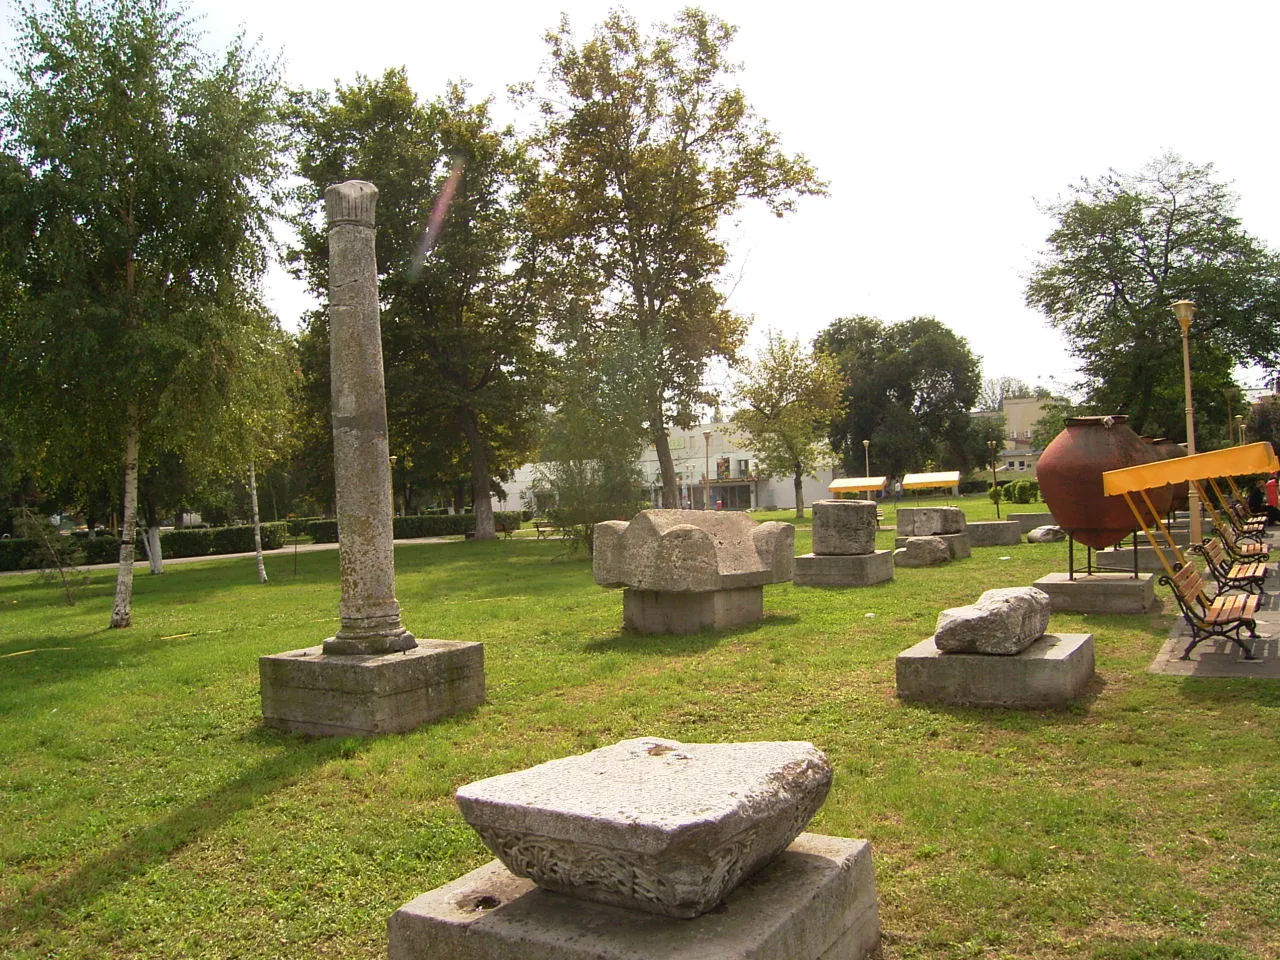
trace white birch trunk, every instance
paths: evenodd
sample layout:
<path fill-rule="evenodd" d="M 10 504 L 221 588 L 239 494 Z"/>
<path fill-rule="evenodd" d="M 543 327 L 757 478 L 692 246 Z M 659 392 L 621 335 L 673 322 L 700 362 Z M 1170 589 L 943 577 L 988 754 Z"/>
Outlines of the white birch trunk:
<path fill-rule="evenodd" d="M 114 602 L 110 624 L 110 628 L 122 628 L 131 626 L 131 613 L 133 570 L 135 548 L 138 481 L 139 414 L 136 403 L 130 403 L 126 413 L 126 426 L 123 487 L 124 498 L 119 562 Z"/>
<path fill-rule="evenodd" d="M 265 568 L 262 544 L 260 516 L 256 482 L 255 462 L 249 461 L 249 487 L 251 499 L 256 559 L 259 582 L 264 585 L 269 581 Z"/>
<path fill-rule="evenodd" d="M 144 543 L 148 555 L 150 574 L 155 575 L 163 574 L 164 570 L 159 526 L 148 526 Z"/>

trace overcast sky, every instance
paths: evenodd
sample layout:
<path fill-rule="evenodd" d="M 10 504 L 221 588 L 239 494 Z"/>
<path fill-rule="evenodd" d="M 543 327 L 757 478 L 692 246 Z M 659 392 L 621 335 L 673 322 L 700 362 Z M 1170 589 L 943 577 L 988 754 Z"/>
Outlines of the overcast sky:
<path fill-rule="evenodd" d="M 835 317 L 867 313 L 891 321 L 931 314 L 966 338 L 989 376 L 1018 376 L 1032 384 L 1070 383 L 1074 366 L 1061 337 L 1022 302 L 1025 278 L 1052 225 L 1036 204 L 1054 199 L 1080 177 L 1133 169 L 1170 148 L 1234 183 L 1245 228 L 1272 246 L 1280 246 L 1280 197 L 1274 116 L 1274 42 L 1280 34 L 1280 4 L 1224 2 L 947 2 L 750 3 L 715 0 L 701 6 L 740 27 L 731 54 L 745 66 L 737 80 L 788 151 L 804 153 L 830 183 L 830 197 L 803 199 L 797 212 L 781 221 L 749 207 L 729 232 L 734 260 L 730 307 L 755 318 L 752 344 L 770 327 L 807 340 Z M 239 27 L 281 58 L 288 82 L 319 88 L 404 65 L 419 96 L 433 98 L 451 78 L 467 80 L 476 96 L 494 95 L 500 118 L 518 120 L 506 98 L 507 84 L 535 78 L 545 57 L 542 36 L 565 12 L 581 38 L 616 4 L 578 0 L 470 0 L 464 3 L 191 0 L 213 43 L 224 43 Z M 291 328 L 309 301 L 278 271 L 269 282 L 268 298 Z M 644 25 L 667 20 L 685 3 L 636 0 L 623 5 Z"/>

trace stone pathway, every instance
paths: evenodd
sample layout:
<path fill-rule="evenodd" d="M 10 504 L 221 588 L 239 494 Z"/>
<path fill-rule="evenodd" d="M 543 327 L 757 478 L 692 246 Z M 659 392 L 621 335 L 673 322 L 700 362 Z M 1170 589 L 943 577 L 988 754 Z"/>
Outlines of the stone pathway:
<path fill-rule="evenodd" d="M 1256 660 L 1245 660 L 1239 647 L 1227 640 L 1216 638 L 1202 641 L 1192 652 L 1189 660 L 1180 660 L 1182 652 L 1191 639 L 1191 632 L 1181 615 L 1177 616 L 1171 636 L 1165 643 L 1148 669 L 1149 672 L 1188 677 L 1280 679 L 1280 563 L 1274 562 L 1268 565 L 1269 572 L 1265 584 L 1266 594 L 1255 616 L 1260 639 L 1250 641 Z M 1274 557 L 1280 555 L 1280 531 L 1271 529 L 1266 536 Z M 1177 612 L 1173 599 L 1165 599 L 1165 609 Z"/>

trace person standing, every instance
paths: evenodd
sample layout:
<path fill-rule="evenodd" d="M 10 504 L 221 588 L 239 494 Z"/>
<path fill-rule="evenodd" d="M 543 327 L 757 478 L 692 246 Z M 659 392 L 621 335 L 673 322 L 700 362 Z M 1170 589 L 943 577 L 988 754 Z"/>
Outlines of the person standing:
<path fill-rule="evenodd" d="M 1280 522 L 1280 481 L 1274 472 L 1265 483 L 1265 495 L 1269 522 L 1273 523 Z"/>

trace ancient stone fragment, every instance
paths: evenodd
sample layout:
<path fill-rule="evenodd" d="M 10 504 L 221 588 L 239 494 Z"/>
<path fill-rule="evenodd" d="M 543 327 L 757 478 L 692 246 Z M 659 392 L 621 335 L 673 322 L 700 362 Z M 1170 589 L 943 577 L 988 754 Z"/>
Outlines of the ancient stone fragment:
<path fill-rule="evenodd" d="M 844 500 L 819 500 L 812 503 L 813 517 L 812 531 L 813 553 L 819 556 L 863 555 L 874 551 L 878 527 L 877 505 L 870 501 Z"/>
<path fill-rule="evenodd" d="M 935 565 L 949 561 L 951 557 L 951 551 L 945 540 L 937 536 L 907 537 L 905 546 L 894 551 L 894 564 L 900 567 L 919 567 Z"/>
<path fill-rule="evenodd" d="M 508 870 L 548 889 L 580 898 L 672 917 L 695 917 L 713 908 L 745 877 L 780 853 L 800 833 L 824 801 L 833 774 L 824 754 L 805 742 L 685 744 L 659 738 L 640 738 L 460 787 L 455 798 L 465 818 Z"/>
<path fill-rule="evenodd" d="M 941 651 L 1009 655 L 1020 653 L 1046 632 L 1051 610 L 1049 594 L 1034 587 L 988 589 L 973 604 L 944 610 L 939 614 L 934 639 L 936 647 Z"/>
<path fill-rule="evenodd" d="M 1064 541 L 1067 537 L 1066 533 L 1061 527 L 1054 525 L 1045 525 L 1033 529 L 1026 534 L 1028 543 L 1048 543 Z"/>
<path fill-rule="evenodd" d="M 963 533 L 966 528 L 966 517 L 959 507 L 930 507 L 928 508 L 900 508 L 897 512 L 897 528 L 900 536 L 926 536 Z"/>

